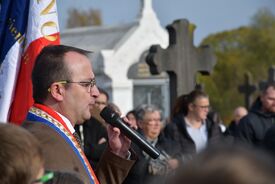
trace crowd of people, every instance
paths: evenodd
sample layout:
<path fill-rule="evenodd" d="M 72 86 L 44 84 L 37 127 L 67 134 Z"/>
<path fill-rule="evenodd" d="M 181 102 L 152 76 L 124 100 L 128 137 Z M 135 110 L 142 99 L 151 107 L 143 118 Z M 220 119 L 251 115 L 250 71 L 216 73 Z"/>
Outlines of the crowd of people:
<path fill-rule="evenodd" d="M 210 110 L 210 97 L 203 90 L 195 90 L 181 96 L 177 99 L 168 122 L 164 122 L 160 108 L 152 104 L 142 104 L 127 113 L 123 120 L 145 140 L 159 150 L 160 154 L 157 159 L 153 159 L 141 148 L 124 135 L 119 129 L 108 124 L 100 117 L 100 113 L 104 107 L 108 106 L 121 116 L 119 105 L 109 102 L 109 95 L 105 90 L 97 87 L 92 65 L 87 51 L 73 47 L 62 45 L 44 47 L 37 57 L 32 74 L 34 104 L 30 109 L 21 127 L 10 124 L 0 124 L 0 168 L 0 183 L 7 184 L 17 183 L 26 184 L 39 184 L 43 183 L 52 184 L 73 183 L 78 184 L 119 184 L 148 184 L 181 183 L 192 184 L 221 183 L 250 184 L 274 183 L 275 157 L 275 83 L 268 83 L 249 110 L 240 106 L 234 110 L 232 121 L 228 127 L 223 126 L 219 114 Z"/>

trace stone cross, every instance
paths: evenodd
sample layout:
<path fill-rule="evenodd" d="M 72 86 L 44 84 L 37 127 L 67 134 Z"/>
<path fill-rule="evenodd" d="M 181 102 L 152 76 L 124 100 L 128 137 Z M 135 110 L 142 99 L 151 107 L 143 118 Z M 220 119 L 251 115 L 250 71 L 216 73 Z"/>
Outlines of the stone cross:
<path fill-rule="evenodd" d="M 172 24 L 171 24 L 166 27 L 169 33 L 169 45 L 167 49 L 163 49 L 158 45 L 154 45 L 149 49 L 149 53 L 146 58 L 146 63 L 150 66 L 150 70 L 151 74 L 158 74 L 164 71 L 168 73 L 170 80 L 170 96 L 171 106 L 173 105 L 175 100 L 177 96 L 188 93 L 194 89 L 196 85 L 196 77 L 197 71 L 204 75 L 209 74 L 216 62 L 216 58 L 209 46 L 201 46 L 200 48 L 196 48 L 193 44 L 193 33 L 196 27 L 192 24 L 189 24 L 188 20 L 184 19 L 174 21 Z"/>
<path fill-rule="evenodd" d="M 244 82 L 243 84 L 238 86 L 238 88 L 239 92 L 244 94 L 245 104 L 245 106 L 248 110 L 251 105 L 253 100 L 253 96 L 252 95 L 256 90 L 256 85 L 252 83 L 252 78 L 251 73 L 247 72 L 244 75 Z"/>
<path fill-rule="evenodd" d="M 268 71 L 268 80 L 266 81 L 261 81 L 259 84 L 260 91 L 261 90 L 263 90 L 266 84 L 271 82 L 275 82 L 275 65 L 274 65 L 270 67 Z"/>

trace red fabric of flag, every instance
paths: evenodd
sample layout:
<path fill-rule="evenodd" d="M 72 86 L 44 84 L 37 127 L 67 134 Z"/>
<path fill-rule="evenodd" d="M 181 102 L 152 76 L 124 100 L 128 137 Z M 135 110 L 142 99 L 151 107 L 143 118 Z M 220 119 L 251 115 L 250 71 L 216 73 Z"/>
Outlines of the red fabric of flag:
<path fill-rule="evenodd" d="M 26 117 L 28 110 L 33 104 L 31 75 L 34 64 L 36 58 L 39 53 L 45 46 L 50 45 L 60 44 L 60 39 L 58 21 L 57 17 L 56 2 L 55 0 L 42 0 L 44 1 L 28 0 L 30 1 L 28 18 L 27 25 L 23 47 L 23 54 L 20 61 L 20 66 L 16 83 L 16 85 L 14 88 L 14 97 L 11 104 L 9 122 L 17 124 L 21 124 Z"/>
<path fill-rule="evenodd" d="M 33 105 L 32 90 L 31 74 L 35 61 L 35 59 L 38 54 L 42 49 L 45 46 L 51 44 L 58 44 L 60 43 L 59 34 L 58 33 L 53 35 L 52 36 L 56 38 L 54 41 L 50 41 L 43 37 L 36 40 L 31 43 L 22 58 L 16 86 L 14 100 L 11 106 L 10 112 L 11 112 L 9 121 L 16 124 L 21 124 L 22 122 L 26 117 L 29 108 Z"/>

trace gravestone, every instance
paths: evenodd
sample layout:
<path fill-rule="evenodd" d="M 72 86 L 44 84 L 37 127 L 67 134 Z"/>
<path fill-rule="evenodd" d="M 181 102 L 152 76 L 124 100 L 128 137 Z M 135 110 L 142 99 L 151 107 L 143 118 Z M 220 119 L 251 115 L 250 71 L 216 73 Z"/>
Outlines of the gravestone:
<path fill-rule="evenodd" d="M 171 108 L 175 101 L 176 97 L 182 94 L 187 94 L 195 88 L 196 84 L 196 77 L 197 71 L 204 75 L 209 74 L 216 62 L 215 56 L 209 46 L 201 46 L 200 48 L 196 48 L 193 44 L 193 33 L 196 27 L 192 24 L 189 24 L 188 20 L 184 19 L 174 21 L 171 25 L 169 25 L 166 27 L 169 33 L 169 45 L 166 49 L 162 49 L 159 45 L 154 45 L 149 49 L 149 53 L 146 58 L 146 61 L 150 68 L 150 72 L 154 75 L 163 72 L 167 72 L 169 77 L 170 83 L 170 96 Z"/>
<path fill-rule="evenodd" d="M 263 90 L 266 84 L 271 82 L 275 82 L 275 65 L 274 65 L 270 67 L 268 71 L 268 77 L 267 81 L 261 81 L 259 84 L 260 91 L 261 90 Z"/>
<path fill-rule="evenodd" d="M 244 94 L 245 104 L 245 106 L 248 110 L 251 105 L 253 101 L 253 97 L 252 95 L 256 90 L 256 85 L 252 83 L 252 78 L 251 73 L 247 72 L 244 75 L 244 83 L 242 85 L 238 86 L 238 88 L 239 92 Z"/>

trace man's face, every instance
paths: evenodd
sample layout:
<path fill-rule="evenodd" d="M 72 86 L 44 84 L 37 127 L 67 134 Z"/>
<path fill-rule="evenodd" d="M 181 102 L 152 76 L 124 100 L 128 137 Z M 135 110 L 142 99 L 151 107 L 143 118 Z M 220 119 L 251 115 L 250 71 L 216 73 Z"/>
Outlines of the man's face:
<path fill-rule="evenodd" d="M 95 103 L 95 99 L 98 97 L 99 93 L 97 86 L 89 87 L 91 86 L 82 85 L 79 83 L 70 83 L 67 89 L 66 89 L 62 106 L 62 112 L 72 123 L 81 124 L 86 120 L 90 119 L 91 115 L 90 110 Z M 71 81 L 76 82 L 87 82 L 94 78 L 95 78 L 90 61 L 87 57 L 78 53 L 74 52 L 69 52 L 65 54 L 64 60 L 66 65 L 68 69 L 71 74 Z"/>
<path fill-rule="evenodd" d="M 271 85 L 269 88 L 268 87 L 265 93 L 261 95 L 261 101 L 263 106 L 263 110 L 267 112 L 275 113 L 275 87 L 274 89 Z"/>
<path fill-rule="evenodd" d="M 247 111 L 244 107 L 241 107 L 237 108 L 234 112 L 234 119 L 235 123 L 239 123 L 240 119 L 245 116 L 247 115 Z"/>
<path fill-rule="evenodd" d="M 196 118 L 201 121 L 206 119 L 207 117 L 207 113 L 208 115 L 210 105 L 209 104 L 209 99 L 204 97 L 201 97 L 197 98 L 193 104 L 191 104 L 190 112 L 193 113 Z"/>
<path fill-rule="evenodd" d="M 137 126 L 137 122 L 136 118 L 133 113 L 131 113 L 127 115 L 128 120 L 130 121 L 132 125 Z"/>
<path fill-rule="evenodd" d="M 95 105 L 100 111 L 104 110 L 102 109 L 107 106 L 108 100 L 107 102 L 107 97 L 104 93 L 100 93 L 100 94 L 95 100 Z"/>
<path fill-rule="evenodd" d="M 159 135 L 162 127 L 161 121 L 161 117 L 159 112 L 157 111 L 153 111 L 155 112 L 146 112 L 143 118 L 143 120 L 140 124 L 145 136 L 148 138 L 152 139 L 156 139 Z"/>

